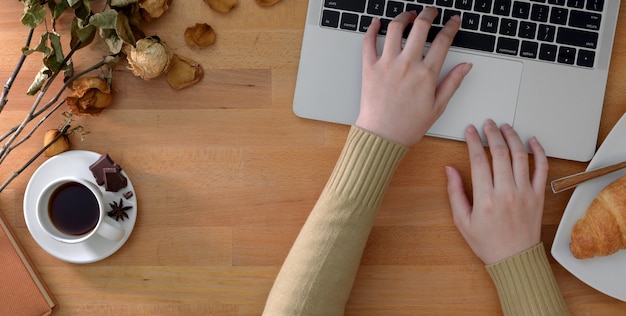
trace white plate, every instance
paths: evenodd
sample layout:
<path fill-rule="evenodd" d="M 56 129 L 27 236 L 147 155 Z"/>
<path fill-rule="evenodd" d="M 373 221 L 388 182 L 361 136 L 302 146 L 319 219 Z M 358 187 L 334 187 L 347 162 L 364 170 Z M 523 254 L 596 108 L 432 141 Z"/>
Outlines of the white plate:
<path fill-rule="evenodd" d="M 626 301 L 626 250 L 622 250 L 612 255 L 581 260 L 574 257 L 569 248 L 571 232 L 574 225 L 584 214 L 587 208 L 599 192 L 610 183 L 626 173 L 626 168 L 589 181 L 578 185 L 569 201 L 559 225 L 551 251 L 554 258 L 565 268 L 582 281 L 599 291 L 622 301 Z M 626 160 L 626 115 L 625 113 L 613 128 L 600 147 L 589 164 L 587 170 L 599 168 Z"/>
<path fill-rule="evenodd" d="M 125 228 L 125 234 L 120 241 L 111 241 L 97 235 L 82 243 L 76 244 L 69 244 L 57 241 L 49 236 L 38 225 L 35 212 L 36 208 L 36 201 L 41 191 L 49 182 L 63 176 L 76 176 L 95 182 L 93 175 L 88 167 L 102 155 L 94 152 L 81 150 L 71 150 L 47 159 L 34 173 L 28 183 L 24 196 L 24 215 L 26 224 L 35 241 L 48 253 L 61 260 L 74 263 L 90 263 L 101 260 L 115 253 L 126 241 L 130 235 L 136 222 L 137 206 L 136 193 L 129 178 L 123 170 L 122 174 L 128 179 L 128 186 L 117 192 L 109 192 L 100 186 L 107 204 L 122 199 L 125 206 L 133 206 L 127 212 L 129 218 L 118 222 Z M 122 194 L 132 190 L 133 196 L 128 199 L 124 198 Z"/>

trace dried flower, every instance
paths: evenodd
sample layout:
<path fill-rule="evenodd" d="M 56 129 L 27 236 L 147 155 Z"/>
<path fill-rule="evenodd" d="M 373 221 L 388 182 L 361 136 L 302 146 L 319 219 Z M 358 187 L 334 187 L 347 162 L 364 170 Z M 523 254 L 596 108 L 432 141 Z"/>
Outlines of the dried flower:
<path fill-rule="evenodd" d="M 167 75 L 167 80 L 170 86 L 175 89 L 183 89 L 192 86 L 203 78 L 204 73 L 201 65 L 190 59 L 174 54 L 172 61 L 172 65 Z"/>
<path fill-rule="evenodd" d="M 129 218 L 129 217 L 126 211 L 132 209 L 132 206 L 125 206 L 123 205 L 123 201 L 120 197 L 119 205 L 118 203 L 114 201 L 108 205 L 112 207 L 111 211 L 108 211 L 107 214 L 108 216 L 113 218 L 117 221 L 121 220 L 124 221 L 124 218 Z"/>
<path fill-rule="evenodd" d="M 157 77 L 162 74 L 167 72 L 170 66 L 171 59 L 173 54 L 169 47 L 156 36 L 141 39 L 136 43 L 135 47 L 131 48 L 127 55 L 127 59 L 129 63 L 129 68 L 135 76 L 138 76 L 145 80 L 149 80 Z"/>
<path fill-rule="evenodd" d="M 75 80 L 72 84 L 73 91 L 66 99 L 69 106 L 72 112 L 77 115 L 86 114 L 94 115 L 99 113 L 113 103 L 113 99 L 110 87 L 105 80 L 97 77 L 83 77 Z"/>
<path fill-rule="evenodd" d="M 238 4 L 238 0 L 203 0 L 204 2 L 208 4 L 210 8 L 221 13 L 227 13 Z"/>
<path fill-rule="evenodd" d="M 187 28 L 184 34 L 185 42 L 190 46 L 194 46 L 200 48 L 204 48 L 214 44 L 216 37 L 215 31 L 213 30 L 211 26 L 205 23 L 196 23 L 195 26 Z"/>
<path fill-rule="evenodd" d="M 139 7 L 143 10 L 142 14 L 143 18 L 147 21 L 158 18 L 168 10 L 171 4 L 172 0 L 143 0 L 139 2 Z"/>
<path fill-rule="evenodd" d="M 51 157 L 60 153 L 66 151 L 70 149 L 70 145 L 68 137 L 65 135 L 61 136 L 55 141 L 54 140 L 61 131 L 57 129 L 51 129 L 46 132 L 44 136 L 43 146 L 46 146 L 53 141 L 54 143 L 47 148 L 44 152 L 44 156 Z"/>

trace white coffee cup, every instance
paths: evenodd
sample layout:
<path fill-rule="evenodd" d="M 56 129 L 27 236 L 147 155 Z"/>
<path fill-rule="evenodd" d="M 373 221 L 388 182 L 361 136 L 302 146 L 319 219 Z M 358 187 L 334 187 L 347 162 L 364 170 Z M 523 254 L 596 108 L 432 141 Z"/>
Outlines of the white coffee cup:
<path fill-rule="evenodd" d="M 123 238 L 125 231 L 119 223 L 107 215 L 106 205 L 100 188 L 91 181 L 75 177 L 64 177 L 56 180 L 47 185 L 40 194 L 37 201 L 37 219 L 40 226 L 50 237 L 64 243 L 82 243 L 97 234 L 109 240 L 118 241 Z"/>

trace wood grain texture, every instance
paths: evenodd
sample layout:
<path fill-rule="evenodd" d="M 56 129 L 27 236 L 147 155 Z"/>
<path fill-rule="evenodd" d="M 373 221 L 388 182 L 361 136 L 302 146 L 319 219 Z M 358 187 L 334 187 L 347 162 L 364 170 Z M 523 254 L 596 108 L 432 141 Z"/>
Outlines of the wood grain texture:
<path fill-rule="evenodd" d="M 149 34 L 161 37 L 175 52 L 200 62 L 205 70 L 205 78 L 197 85 L 181 92 L 170 89 L 164 77 L 146 81 L 134 77 L 122 64 L 116 70 L 114 85 L 116 102 L 99 117 L 77 117 L 75 125 L 82 125 L 90 132 L 84 141 L 72 138 L 73 148 L 109 153 L 131 177 L 139 203 L 137 224 L 128 242 L 110 258 L 91 264 L 77 265 L 59 261 L 42 250 L 31 237 L 23 219 L 22 202 L 27 181 L 44 159 L 40 158 L 0 194 L 0 209 L 7 218 L 60 303 L 55 315 L 259 315 L 278 269 L 324 185 L 339 154 L 349 127 L 299 119 L 291 112 L 307 0 L 284 0 L 272 8 L 261 8 L 253 1 L 243 1 L 229 14 L 214 13 L 203 1 L 173 1 L 170 13 L 149 25 Z M 501 313 L 495 289 L 479 260 L 472 254 L 453 224 L 446 192 L 444 168 L 448 163 L 460 169 L 467 182 L 470 174 L 465 144 L 427 137 L 403 160 L 384 200 L 362 260 L 362 265 L 345 312 L 350 315 L 497 315 Z M 573 315 L 624 315 L 626 303 L 608 297 L 582 283 L 551 259 L 551 264 Z M 626 21 L 620 19 L 598 141 L 602 141 L 626 108 Z M 19 55 L 27 31 L 19 22 L 23 6 L 17 1 L 7 1 L 0 13 L 0 81 L 7 80 Z M 37 58 L 29 58 L 11 93 L 9 104 L 0 117 L 0 130 L 5 130 L 19 121 L 34 99 L 23 94 L 41 64 Z M 548 250 L 571 193 L 552 194 L 546 186 L 546 206 L 543 222 L 543 240 Z M 38 148 L 44 131 L 61 124 L 61 114 L 56 114 L 0 167 L 0 176 L 4 179 Z M 215 45 L 203 50 L 188 48 L 182 40 L 185 27 L 206 22 L 218 33 Z M 586 164 L 550 158 L 549 180 L 585 170 Z M 97 46 L 78 53 L 74 62 L 79 69 L 102 55 Z"/>

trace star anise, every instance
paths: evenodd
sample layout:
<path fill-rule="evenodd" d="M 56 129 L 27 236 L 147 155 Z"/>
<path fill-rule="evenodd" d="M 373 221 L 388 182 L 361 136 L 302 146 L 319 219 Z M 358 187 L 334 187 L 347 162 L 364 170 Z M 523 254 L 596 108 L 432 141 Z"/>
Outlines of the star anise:
<path fill-rule="evenodd" d="M 124 221 L 124 218 L 129 218 L 129 217 L 126 211 L 132 208 L 132 206 L 124 206 L 123 204 L 123 200 L 120 198 L 119 204 L 116 202 L 109 203 L 109 206 L 111 206 L 112 210 L 107 213 L 108 216 L 113 218 L 117 221 L 121 220 Z"/>

